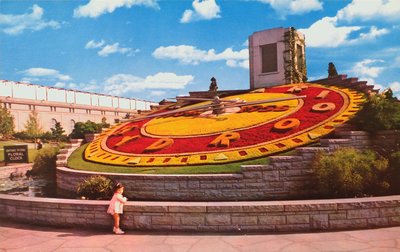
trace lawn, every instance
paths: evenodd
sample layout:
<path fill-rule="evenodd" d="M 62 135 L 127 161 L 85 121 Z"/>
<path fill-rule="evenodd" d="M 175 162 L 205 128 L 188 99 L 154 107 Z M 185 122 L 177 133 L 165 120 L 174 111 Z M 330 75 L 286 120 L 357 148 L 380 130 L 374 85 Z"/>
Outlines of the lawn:
<path fill-rule="evenodd" d="M 87 144 L 80 147 L 72 153 L 68 160 L 68 167 L 72 169 L 90 171 L 117 173 L 144 174 L 198 174 L 231 173 L 238 173 L 241 169 L 241 165 L 269 164 L 269 158 L 262 158 L 241 162 L 225 164 L 213 165 L 184 166 L 174 167 L 134 167 L 118 166 L 108 165 L 97 163 L 85 161 L 83 158 L 83 153 L 87 145 Z"/>
<path fill-rule="evenodd" d="M 27 145 L 27 143 L 23 142 L 13 141 L 0 141 L 0 161 L 4 161 L 4 153 L 3 146 L 10 145 Z M 28 154 L 29 162 L 32 163 L 35 158 L 38 151 L 37 150 L 33 148 L 29 148 L 30 145 L 28 144 Z"/>

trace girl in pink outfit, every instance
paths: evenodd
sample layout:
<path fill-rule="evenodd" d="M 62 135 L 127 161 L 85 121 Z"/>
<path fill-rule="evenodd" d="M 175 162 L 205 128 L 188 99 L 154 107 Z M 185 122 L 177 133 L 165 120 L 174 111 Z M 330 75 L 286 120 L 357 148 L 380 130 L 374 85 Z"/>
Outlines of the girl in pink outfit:
<path fill-rule="evenodd" d="M 120 216 L 123 212 L 123 207 L 126 202 L 127 202 L 127 198 L 122 195 L 124 188 L 122 184 L 121 183 L 117 183 L 114 190 L 114 194 L 110 202 L 107 212 L 108 213 L 112 215 L 114 219 L 114 223 L 113 232 L 116 234 L 124 234 L 124 231 L 121 230 L 119 225 L 120 223 Z"/>

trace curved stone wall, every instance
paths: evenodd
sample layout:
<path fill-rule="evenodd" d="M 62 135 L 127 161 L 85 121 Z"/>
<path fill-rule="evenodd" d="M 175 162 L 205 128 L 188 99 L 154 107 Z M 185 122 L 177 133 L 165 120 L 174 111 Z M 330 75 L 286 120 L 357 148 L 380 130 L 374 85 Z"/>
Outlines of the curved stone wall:
<path fill-rule="evenodd" d="M 77 185 L 86 178 L 96 174 L 104 175 L 124 184 L 126 188 L 126 193 L 130 198 L 142 200 L 174 200 L 197 201 L 217 201 L 250 200 L 293 199 L 312 196 L 317 193 L 313 186 L 313 172 L 310 165 L 316 153 L 323 151 L 330 151 L 340 147 L 354 146 L 358 148 L 367 148 L 369 144 L 369 136 L 367 132 L 346 131 L 345 138 L 337 139 L 321 139 L 321 147 L 304 147 L 296 149 L 298 155 L 292 156 L 271 156 L 269 165 L 243 165 L 240 173 L 234 174 L 177 175 L 144 175 L 90 172 L 69 169 L 63 166 L 57 167 L 57 185 L 60 195 L 75 195 Z"/>
<path fill-rule="evenodd" d="M 400 139 L 400 133 L 396 131 L 383 132 L 378 140 L 370 139 L 368 132 L 359 131 L 337 130 L 335 139 L 320 139 L 321 147 L 304 147 L 296 149 L 297 154 L 293 156 L 276 156 L 270 157 L 270 163 L 265 165 L 243 165 L 240 173 L 234 174 L 175 175 L 145 175 L 89 172 L 69 169 L 65 167 L 66 161 L 56 163 L 61 164 L 57 169 L 57 185 L 60 195 L 69 196 L 75 195 L 77 185 L 82 181 L 90 176 L 100 174 L 111 178 L 126 185 L 126 195 L 132 199 L 145 200 L 152 200 L 209 201 L 257 200 L 296 199 L 316 196 L 313 172 L 310 165 L 316 153 L 323 151 L 331 151 L 341 147 L 354 147 L 360 149 L 370 148 L 380 143 L 379 139 Z"/>
<path fill-rule="evenodd" d="M 400 225 L 400 195 L 382 197 L 324 200 L 285 201 L 228 202 L 128 202 L 124 209 L 122 220 L 123 229 L 131 230 L 154 230 L 177 231 L 212 232 L 276 232 L 315 231 L 327 231 L 395 226 Z M 109 201 L 72 200 L 44 198 L 34 198 L 6 195 L 0 195 L 0 218 L 5 218 L 20 222 L 61 227 L 66 226 L 96 228 L 111 228 L 113 224 L 111 216 L 106 213 Z"/>

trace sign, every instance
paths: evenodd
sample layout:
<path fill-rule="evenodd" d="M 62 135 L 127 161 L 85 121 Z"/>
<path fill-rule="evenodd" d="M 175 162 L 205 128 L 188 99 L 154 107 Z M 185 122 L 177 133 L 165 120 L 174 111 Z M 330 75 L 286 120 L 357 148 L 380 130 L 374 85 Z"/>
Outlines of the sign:
<path fill-rule="evenodd" d="M 28 163 L 28 146 L 26 145 L 15 145 L 11 146 L 4 146 L 4 159 L 6 164 L 11 163 Z"/>

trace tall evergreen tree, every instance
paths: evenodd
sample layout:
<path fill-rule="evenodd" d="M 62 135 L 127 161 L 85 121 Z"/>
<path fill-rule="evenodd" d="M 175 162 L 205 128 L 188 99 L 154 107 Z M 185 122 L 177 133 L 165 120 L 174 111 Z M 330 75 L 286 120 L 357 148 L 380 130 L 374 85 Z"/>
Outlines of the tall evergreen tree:
<path fill-rule="evenodd" d="M 14 119 L 13 117 L 7 108 L 3 108 L 0 103 L 0 136 L 2 136 L 6 138 L 10 137 L 14 132 L 15 125 L 14 123 Z"/>
<path fill-rule="evenodd" d="M 64 140 L 66 139 L 66 135 L 64 135 L 65 131 L 62 126 L 60 122 L 56 122 L 55 127 L 50 129 L 55 140 L 60 141 Z"/>

